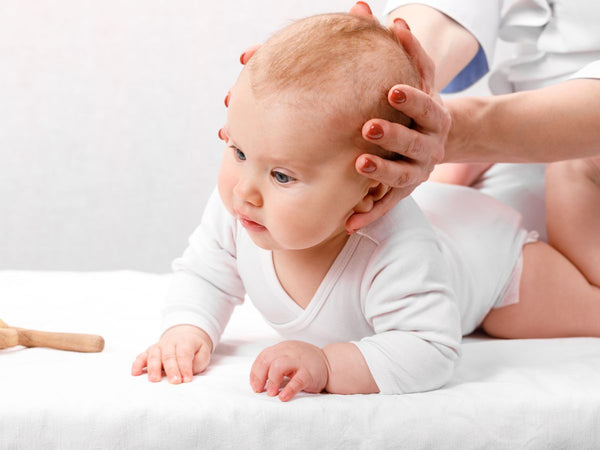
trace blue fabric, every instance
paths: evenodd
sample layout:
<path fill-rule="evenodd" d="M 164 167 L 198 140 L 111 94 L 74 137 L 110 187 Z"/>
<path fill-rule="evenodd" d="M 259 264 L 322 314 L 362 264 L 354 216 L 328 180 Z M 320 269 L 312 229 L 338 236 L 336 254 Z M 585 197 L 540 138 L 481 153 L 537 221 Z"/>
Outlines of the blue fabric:
<path fill-rule="evenodd" d="M 461 91 L 471 86 L 486 74 L 489 70 L 489 68 L 485 54 L 482 47 L 480 45 L 478 52 L 469 63 L 441 92 L 444 93 L 453 93 Z"/>

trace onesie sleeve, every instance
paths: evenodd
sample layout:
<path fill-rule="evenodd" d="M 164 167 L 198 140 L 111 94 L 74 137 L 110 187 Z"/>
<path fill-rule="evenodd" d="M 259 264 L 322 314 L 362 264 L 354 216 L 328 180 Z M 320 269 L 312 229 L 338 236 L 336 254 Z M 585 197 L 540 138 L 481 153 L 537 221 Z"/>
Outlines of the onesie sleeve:
<path fill-rule="evenodd" d="M 235 237 L 236 225 L 235 220 L 225 209 L 215 188 L 208 202 L 200 224 L 189 239 L 189 245 L 181 257 L 173 262 L 173 279 L 163 312 L 163 325 L 165 330 L 177 324 L 191 324 L 202 328 L 210 337 L 215 348 L 235 306 L 243 302 L 245 291 L 237 269 Z"/>
<path fill-rule="evenodd" d="M 374 330 L 374 334 L 354 343 L 361 352 L 381 393 L 386 394 L 395 394 L 427 391 L 439 388 L 449 380 L 460 353 L 461 330 L 460 325 L 460 316 L 445 261 L 437 244 L 433 239 L 414 237 L 396 246 L 387 246 L 377 254 L 368 271 L 372 276 L 364 281 L 370 284 L 363 306 L 365 317 Z"/>
<path fill-rule="evenodd" d="M 600 60 L 598 60 L 590 63 L 585 66 L 577 72 L 570 77 L 570 79 L 579 79 L 583 78 L 594 79 L 600 79 Z"/>
<path fill-rule="evenodd" d="M 388 0 L 384 10 L 386 16 L 399 7 L 409 4 L 420 4 L 432 7 L 450 17 L 464 27 L 476 38 L 480 45 L 480 50 L 469 64 L 455 78 L 446 88 L 443 92 L 457 92 L 468 87 L 488 72 L 492 64 L 500 23 L 503 0 L 423 0 L 419 1 L 401 0 Z"/>

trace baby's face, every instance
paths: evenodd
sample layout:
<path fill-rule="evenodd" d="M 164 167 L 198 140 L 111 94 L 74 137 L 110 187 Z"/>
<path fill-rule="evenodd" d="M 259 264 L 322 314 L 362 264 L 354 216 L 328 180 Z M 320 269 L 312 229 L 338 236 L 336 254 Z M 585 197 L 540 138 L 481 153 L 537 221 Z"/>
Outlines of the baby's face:
<path fill-rule="evenodd" d="M 324 113 L 293 106 L 275 100 L 272 104 L 256 100 L 248 84 L 247 75 L 243 72 L 231 93 L 225 132 L 229 138 L 218 177 L 219 193 L 227 209 L 245 227 L 253 241 L 262 248 L 270 250 L 295 250 L 313 248 L 345 233 L 345 223 L 357 204 L 374 183 L 357 174 L 354 168 L 355 159 L 362 151 L 351 146 L 351 140 L 341 132 L 331 127 Z"/>

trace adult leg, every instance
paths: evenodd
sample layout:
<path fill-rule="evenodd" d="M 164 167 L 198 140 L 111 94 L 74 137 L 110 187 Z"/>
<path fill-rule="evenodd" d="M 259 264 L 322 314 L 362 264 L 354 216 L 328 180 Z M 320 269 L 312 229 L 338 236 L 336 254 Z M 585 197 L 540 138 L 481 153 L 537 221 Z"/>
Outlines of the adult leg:
<path fill-rule="evenodd" d="M 541 338 L 587 336 L 600 337 L 600 288 L 591 284 L 571 262 L 554 248 L 543 242 L 537 242 L 523 246 L 523 269 L 520 286 L 518 303 L 492 310 L 485 318 L 482 327 L 491 336 L 503 338 Z"/>
<path fill-rule="evenodd" d="M 591 158 L 559 162 L 548 165 L 546 177 L 547 227 L 549 243 L 569 259 L 593 285 L 600 286 L 600 155 Z"/>

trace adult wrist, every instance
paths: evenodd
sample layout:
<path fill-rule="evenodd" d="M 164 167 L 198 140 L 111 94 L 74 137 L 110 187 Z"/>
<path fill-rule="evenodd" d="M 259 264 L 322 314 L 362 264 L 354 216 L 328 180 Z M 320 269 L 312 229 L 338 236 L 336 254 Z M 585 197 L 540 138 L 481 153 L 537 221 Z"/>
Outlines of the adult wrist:
<path fill-rule="evenodd" d="M 496 108 L 494 97 L 468 97 L 445 99 L 444 103 L 450 113 L 452 122 L 445 147 L 444 163 L 469 162 L 493 162 L 493 155 L 490 128 L 494 109 Z"/>

